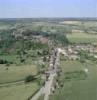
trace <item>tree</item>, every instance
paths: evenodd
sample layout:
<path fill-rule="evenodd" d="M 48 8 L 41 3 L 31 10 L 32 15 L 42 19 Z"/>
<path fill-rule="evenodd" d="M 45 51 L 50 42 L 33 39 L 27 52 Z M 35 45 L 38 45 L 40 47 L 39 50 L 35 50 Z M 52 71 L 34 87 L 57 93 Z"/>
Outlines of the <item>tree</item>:
<path fill-rule="evenodd" d="M 46 56 L 44 56 L 43 59 L 44 62 L 48 61 L 47 60 Z"/>
<path fill-rule="evenodd" d="M 33 75 L 30 75 L 25 78 L 25 83 L 31 82 L 32 81 L 36 79 Z"/>

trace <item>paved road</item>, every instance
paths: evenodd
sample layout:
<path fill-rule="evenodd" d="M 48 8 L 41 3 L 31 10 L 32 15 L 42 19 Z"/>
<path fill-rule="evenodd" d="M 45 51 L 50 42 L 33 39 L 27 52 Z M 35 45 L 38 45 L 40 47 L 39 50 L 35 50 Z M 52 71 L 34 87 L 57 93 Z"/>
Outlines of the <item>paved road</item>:
<path fill-rule="evenodd" d="M 43 94 L 44 88 L 43 86 L 36 94 L 37 95 L 33 96 L 31 100 L 38 100 L 41 95 Z"/>
<path fill-rule="evenodd" d="M 58 50 L 58 48 L 56 48 L 53 52 L 53 53 L 50 59 L 48 72 L 49 74 L 49 76 L 48 81 L 45 82 L 45 86 L 42 87 L 37 93 L 34 97 L 33 96 L 31 100 L 38 100 L 39 97 L 43 94 L 44 94 L 44 100 L 49 100 L 49 96 L 51 93 L 51 89 L 53 84 L 53 80 L 56 75 L 59 65 L 60 53 Z"/>
<path fill-rule="evenodd" d="M 46 83 L 44 90 L 45 96 L 44 95 L 44 100 L 49 100 L 49 96 L 51 92 L 51 88 L 53 83 L 53 80 L 56 75 L 55 72 L 53 75 L 52 73 L 49 77 L 49 79 Z"/>
<path fill-rule="evenodd" d="M 53 83 L 54 77 L 56 76 L 58 67 L 59 67 L 59 66 L 60 52 L 58 50 L 58 48 L 54 50 L 52 57 L 52 62 L 53 66 L 49 66 L 53 68 L 52 69 L 50 73 L 48 74 L 50 74 L 49 79 L 46 83 L 45 86 L 45 93 L 44 100 L 49 100 L 49 95 L 51 94 L 51 90 Z"/>

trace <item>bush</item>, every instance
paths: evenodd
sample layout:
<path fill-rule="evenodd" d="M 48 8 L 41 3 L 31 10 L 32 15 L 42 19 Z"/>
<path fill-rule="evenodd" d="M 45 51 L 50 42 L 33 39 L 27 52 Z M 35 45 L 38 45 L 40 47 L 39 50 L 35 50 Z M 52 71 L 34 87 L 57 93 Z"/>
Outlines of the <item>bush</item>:
<path fill-rule="evenodd" d="M 10 66 L 10 63 L 7 63 L 6 65 L 7 67 Z"/>
<path fill-rule="evenodd" d="M 7 64 L 9 62 L 6 60 L 0 59 L 0 64 Z"/>
<path fill-rule="evenodd" d="M 33 75 L 30 75 L 25 78 L 25 83 L 31 82 L 32 81 L 36 79 Z"/>

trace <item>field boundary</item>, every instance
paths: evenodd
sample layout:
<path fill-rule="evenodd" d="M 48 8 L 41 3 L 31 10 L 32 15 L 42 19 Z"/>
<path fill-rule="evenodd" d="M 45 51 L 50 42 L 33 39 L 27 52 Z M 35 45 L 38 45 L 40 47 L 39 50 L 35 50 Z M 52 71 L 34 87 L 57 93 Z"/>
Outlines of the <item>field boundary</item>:
<path fill-rule="evenodd" d="M 2 83 L 0 83 L 0 89 L 2 87 L 6 87 L 11 85 L 15 85 L 24 83 L 24 79 L 22 79 L 22 80 L 10 82 Z"/>
<path fill-rule="evenodd" d="M 41 89 L 39 87 L 39 89 L 35 91 L 32 95 L 27 98 L 27 100 L 31 100 L 34 95 Z"/>

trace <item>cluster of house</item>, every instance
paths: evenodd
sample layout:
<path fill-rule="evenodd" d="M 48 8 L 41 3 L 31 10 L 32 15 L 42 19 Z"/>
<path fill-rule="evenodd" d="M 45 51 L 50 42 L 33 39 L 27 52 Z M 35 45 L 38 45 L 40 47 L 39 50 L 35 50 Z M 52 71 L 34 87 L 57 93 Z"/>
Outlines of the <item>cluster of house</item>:
<path fill-rule="evenodd" d="M 97 45 L 87 44 L 80 44 L 78 45 L 73 45 L 65 46 L 65 47 L 62 52 L 63 52 L 63 53 L 65 56 L 66 57 L 70 60 L 75 60 L 80 59 L 79 55 L 78 54 L 80 50 L 87 51 L 89 54 L 90 55 L 97 59 Z"/>

